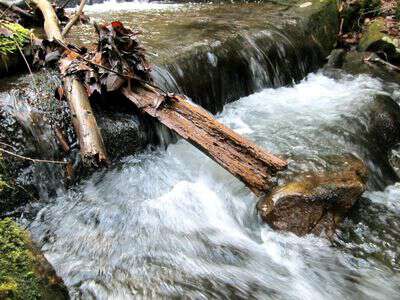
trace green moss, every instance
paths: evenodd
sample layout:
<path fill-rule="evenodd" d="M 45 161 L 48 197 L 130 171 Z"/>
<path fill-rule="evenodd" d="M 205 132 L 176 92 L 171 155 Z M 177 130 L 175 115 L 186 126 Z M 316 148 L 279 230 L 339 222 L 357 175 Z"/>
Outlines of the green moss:
<path fill-rule="evenodd" d="M 39 280 L 36 275 L 35 272 L 34 256 L 29 247 L 29 239 L 27 233 L 23 230 L 19 228 L 17 224 L 8 218 L 0 221 L 0 299 L 39 299 L 40 295 Z"/>
<path fill-rule="evenodd" d="M 23 48 L 30 40 L 30 31 L 27 29 L 16 23 L 12 23 L 0 20 L 0 74 L 8 71 L 10 67 L 14 67 L 18 64 L 18 60 L 15 58 L 20 58 L 16 54 L 19 50 Z"/>
<path fill-rule="evenodd" d="M 6 55 L 14 53 L 18 50 L 18 47 L 21 48 L 29 41 L 30 31 L 22 26 L 16 23 L 0 22 L 0 29 L 4 30 L 0 35 L 0 55 Z"/>
<path fill-rule="evenodd" d="M 363 34 L 359 44 L 359 50 L 362 51 L 368 51 L 371 45 L 382 39 L 384 35 L 384 33 L 382 32 L 385 27 L 385 23 L 383 18 L 377 18 L 369 24 L 367 28 Z"/>
<path fill-rule="evenodd" d="M 395 16 L 396 20 L 399 20 L 400 22 L 400 0 L 396 2 L 398 3 L 397 4 L 395 10 Z"/>

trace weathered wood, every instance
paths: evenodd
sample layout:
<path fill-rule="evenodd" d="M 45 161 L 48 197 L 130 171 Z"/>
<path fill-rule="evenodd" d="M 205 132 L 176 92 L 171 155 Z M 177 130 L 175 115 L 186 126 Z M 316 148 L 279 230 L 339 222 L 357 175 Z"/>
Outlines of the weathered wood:
<path fill-rule="evenodd" d="M 82 84 L 76 79 L 70 77 L 64 78 L 64 84 L 67 100 L 68 98 L 71 111 L 73 124 L 79 139 L 79 143 L 82 151 L 81 154 L 86 162 L 90 162 L 90 160 L 94 159 L 94 163 L 107 163 L 107 157 L 105 153 L 105 149 L 101 135 L 89 101 L 88 100 L 86 91 Z"/>
<path fill-rule="evenodd" d="M 263 149 L 217 121 L 213 116 L 201 107 L 191 103 L 181 96 L 174 96 L 165 104 L 161 104 L 164 100 L 164 96 L 153 90 L 138 89 L 134 91 L 126 87 L 122 90 L 123 94 L 139 108 L 158 120 L 194 145 L 243 182 L 257 195 L 267 192 L 272 186 L 271 176 L 277 172 L 286 168 L 287 162 L 269 153 Z"/>
<path fill-rule="evenodd" d="M 49 1 L 45 0 L 31 0 L 32 3 L 36 5 L 36 6 L 41 12 L 43 16 L 44 20 L 44 29 L 48 39 L 51 40 L 63 40 L 62 34 L 61 34 L 59 21 L 55 12 L 52 6 Z"/>
<path fill-rule="evenodd" d="M 80 152 L 84 163 L 88 165 L 100 165 L 107 164 L 108 160 L 106 151 L 101 134 L 96 121 L 86 90 L 80 82 L 72 76 L 66 76 L 63 80 L 67 99 L 72 112 L 72 120 L 80 145 Z M 47 0 L 31 0 L 41 11 L 44 17 L 44 28 L 48 39 L 64 42 L 64 39 L 61 33 L 59 22 L 52 6 Z"/>

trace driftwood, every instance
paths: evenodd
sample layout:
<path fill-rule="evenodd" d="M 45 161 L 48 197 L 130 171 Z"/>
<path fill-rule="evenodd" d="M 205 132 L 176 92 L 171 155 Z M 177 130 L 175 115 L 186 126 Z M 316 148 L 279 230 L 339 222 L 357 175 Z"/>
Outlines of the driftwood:
<path fill-rule="evenodd" d="M 257 195 L 267 192 L 272 187 L 271 175 L 287 167 L 286 161 L 274 156 L 252 142 L 246 139 L 229 128 L 218 122 L 215 118 L 202 108 L 187 101 L 184 97 L 176 96 L 175 95 L 168 98 L 151 89 L 137 89 L 134 91 L 128 88 L 123 88 L 122 93 L 139 108 L 158 120 L 162 123 L 198 148 L 231 173 L 242 181 Z"/>
<path fill-rule="evenodd" d="M 72 75 L 64 77 L 63 81 L 67 99 L 72 112 L 72 117 L 73 123 L 80 145 L 80 152 L 84 163 L 88 165 L 103 165 L 108 163 L 106 151 L 101 134 L 99 129 L 86 91 L 82 84 Z M 44 29 L 48 39 L 51 41 L 55 40 L 57 41 L 64 42 L 64 40 L 56 14 L 51 4 L 46 0 L 31 0 L 42 12 L 44 19 Z"/>

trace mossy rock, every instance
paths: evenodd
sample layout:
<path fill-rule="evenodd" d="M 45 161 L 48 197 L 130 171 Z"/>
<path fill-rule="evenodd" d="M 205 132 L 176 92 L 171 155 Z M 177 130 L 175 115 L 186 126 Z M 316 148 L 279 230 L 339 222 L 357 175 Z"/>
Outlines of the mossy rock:
<path fill-rule="evenodd" d="M 4 21 L 0 21 L 0 75 L 4 75 L 6 73 L 11 69 L 15 68 L 21 59 L 20 49 L 22 52 L 26 45 L 30 42 L 30 38 L 31 34 L 29 30 L 20 25 L 16 23 L 12 23 Z"/>
<path fill-rule="evenodd" d="M 56 276 L 54 271 L 44 257 L 35 248 L 32 243 L 27 232 L 19 227 L 15 222 L 8 218 L 0 221 L 0 299 L 68 299 L 68 293 L 60 278 Z"/>
<path fill-rule="evenodd" d="M 396 62 L 400 61 L 400 40 L 392 37 L 384 33 L 385 25 L 385 20 L 382 18 L 377 18 L 371 22 L 363 33 L 359 43 L 358 50 L 361 51 L 368 51 L 380 53 L 385 53 L 385 57 L 382 58 L 386 59 L 386 57 L 389 61 Z"/>

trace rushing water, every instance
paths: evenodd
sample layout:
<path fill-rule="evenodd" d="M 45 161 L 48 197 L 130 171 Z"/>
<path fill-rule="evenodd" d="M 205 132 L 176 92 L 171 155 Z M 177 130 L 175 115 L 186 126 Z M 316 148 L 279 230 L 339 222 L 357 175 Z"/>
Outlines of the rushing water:
<path fill-rule="evenodd" d="M 366 117 L 363 110 L 374 101 L 376 95 L 387 95 L 391 93 L 380 80 L 363 75 L 355 77 L 342 74 L 333 78 L 322 73 L 311 74 L 297 86 L 267 89 L 227 105 L 218 117 L 224 123 L 273 152 L 289 158 L 291 173 L 329 169 L 333 156 L 349 153 L 362 157 L 374 172 L 370 191 L 366 193 L 358 211 L 346 222 L 333 245 L 327 240 L 310 235 L 300 238 L 288 233 L 275 232 L 260 222 L 255 211 L 256 199 L 240 182 L 199 151 L 183 140 L 165 150 L 149 151 L 124 158 L 110 170 L 96 173 L 84 183 L 60 194 L 43 207 L 30 227 L 33 236 L 68 287 L 73 298 L 124 299 L 135 296 L 139 298 L 163 297 L 218 298 L 331 299 L 344 298 L 398 299 L 400 295 L 399 256 L 400 224 L 398 198 L 400 187 L 392 184 L 383 191 L 372 190 L 386 182 L 365 141 Z"/>

